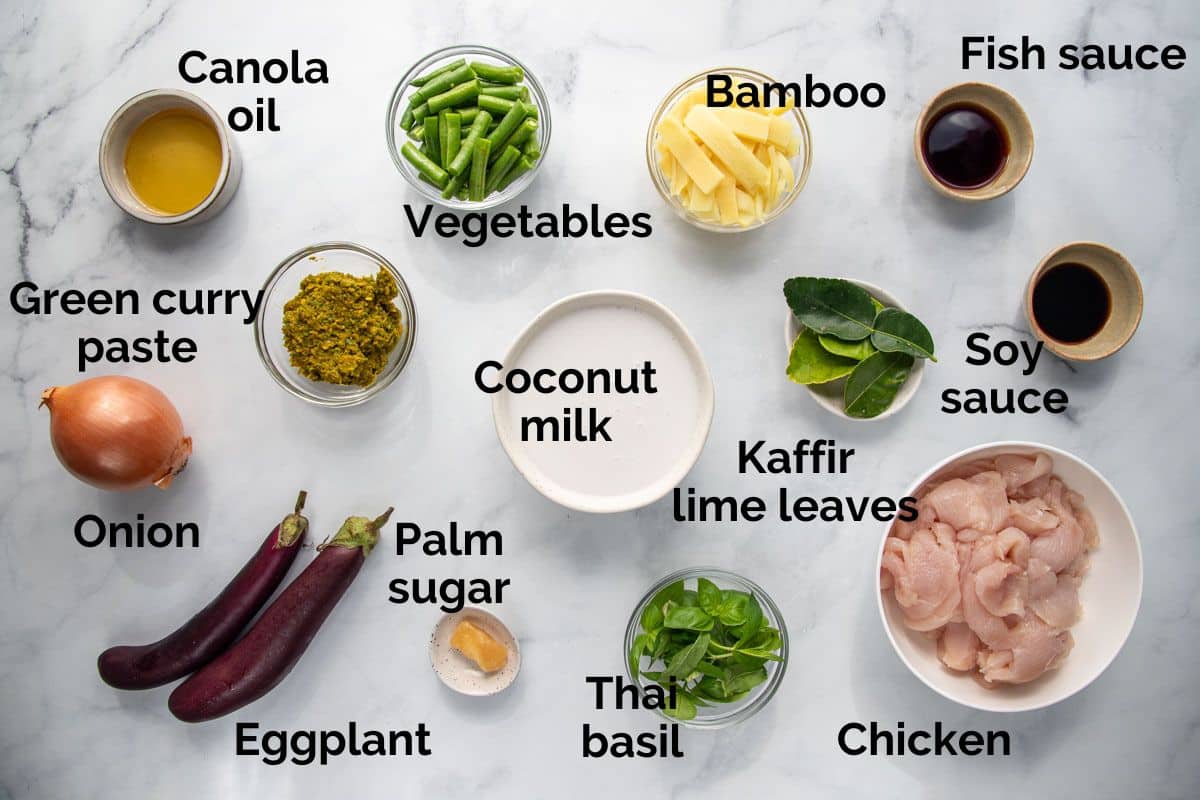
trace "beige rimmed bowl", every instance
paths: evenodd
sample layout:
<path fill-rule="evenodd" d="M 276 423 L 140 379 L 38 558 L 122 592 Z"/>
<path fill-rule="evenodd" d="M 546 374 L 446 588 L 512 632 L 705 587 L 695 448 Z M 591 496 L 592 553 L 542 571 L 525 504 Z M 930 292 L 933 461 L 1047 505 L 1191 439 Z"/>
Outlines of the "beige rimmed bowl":
<path fill-rule="evenodd" d="M 1140 279 L 1132 264 L 1119 252 L 1097 242 L 1077 241 L 1058 247 L 1042 259 L 1027 283 L 1024 300 L 1025 313 L 1032 332 L 1050 350 L 1062 358 L 1073 361 L 1096 361 L 1115 354 L 1132 338 L 1141 320 L 1144 300 Z M 1107 286 L 1111 302 L 1111 311 L 1108 319 L 1098 333 L 1084 341 L 1069 343 L 1057 341 L 1048 335 L 1038 323 L 1033 312 L 1033 293 L 1038 280 L 1050 269 L 1065 262 L 1081 264 L 1094 270 Z"/>
<path fill-rule="evenodd" d="M 936 94 L 924 108 L 917 120 L 914 133 L 914 154 L 921 173 L 934 189 L 943 195 L 954 199 L 971 202 L 993 199 L 1008 193 L 1020 183 L 1030 167 L 1034 150 L 1034 136 L 1032 126 L 1024 110 L 1013 96 L 995 85 L 978 82 L 967 82 L 951 86 Z M 1000 123 L 1010 150 L 998 175 L 982 186 L 971 188 L 959 188 L 944 183 L 931 171 L 924 154 L 924 142 L 929 126 L 943 111 L 958 106 L 975 106 L 987 111 Z"/>
<path fill-rule="evenodd" d="M 228 205 L 239 185 L 242 170 L 240 154 L 224 121 L 214 109 L 194 94 L 176 89 L 154 89 L 135 96 L 120 106 L 110 119 L 103 133 L 99 150 L 99 165 L 102 182 L 110 197 L 125 212 L 139 221 L 160 225 L 183 225 L 205 221 L 215 216 Z M 222 147 L 222 164 L 214 187 L 198 205 L 181 214 L 166 214 L 151 208 L 140 200 L 130 187 L 124 165 L 125 153 L 131 134 L 148 118 L 160 112 L 176 109 L 190 111 L 207 119 L 214 127 Z"/>

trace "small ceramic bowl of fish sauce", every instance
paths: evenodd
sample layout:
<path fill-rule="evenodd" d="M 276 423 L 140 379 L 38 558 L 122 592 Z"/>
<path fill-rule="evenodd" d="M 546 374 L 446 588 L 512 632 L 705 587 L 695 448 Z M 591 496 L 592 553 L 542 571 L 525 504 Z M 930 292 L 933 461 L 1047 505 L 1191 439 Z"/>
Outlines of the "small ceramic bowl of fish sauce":
<path fill-rule="evenodd" d="M 941 194 L 958 200 L 973 201 L 993 199 L 1009 192 L 1023 179 L 1031 163 L 1034 146 L 1032 126 L 1022 107 L 1010 94 L 991 84 L 973 82 L 954 85 L 937 94 L 926 106 L 917 120 L 914 138 L 914 152 L 919 169 L 930 184 Z"/>
<path fill-rule="evenodd" d="M 1140 280 L 1132 264 L 1118 252 L 1104 245 L 1092 242 L 1072 242 L 1055 249 L 1042 260 L 1031 276 L 1026 288 L 1024 305 L 1031 331 L 1056 355 L 1071 361 L 1093 361 L 1108 357 L 1122 348 L 1132 337 L 1140 323 L 1143 307 L 1143 295 Z"/>

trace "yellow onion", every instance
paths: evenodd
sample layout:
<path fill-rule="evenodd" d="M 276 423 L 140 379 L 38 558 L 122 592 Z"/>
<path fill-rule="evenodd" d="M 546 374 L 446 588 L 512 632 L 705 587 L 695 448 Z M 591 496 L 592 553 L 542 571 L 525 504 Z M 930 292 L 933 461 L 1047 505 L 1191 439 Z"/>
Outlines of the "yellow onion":
<path fill-rule="evenodd" d="M 89 484 L 106 490 L 130 490 L 152 485 L 165 489 L 186 465 L 192 450 L 192 439 L 184 435 L 182 420 L 168 398 L 158 389 L 140 380 L 121 376 L 101 376 L 67 386 L 50 387 L 43 392 L 41 402 L 51 413 L 51 440 L 58 459 L 71 474 Z"/>

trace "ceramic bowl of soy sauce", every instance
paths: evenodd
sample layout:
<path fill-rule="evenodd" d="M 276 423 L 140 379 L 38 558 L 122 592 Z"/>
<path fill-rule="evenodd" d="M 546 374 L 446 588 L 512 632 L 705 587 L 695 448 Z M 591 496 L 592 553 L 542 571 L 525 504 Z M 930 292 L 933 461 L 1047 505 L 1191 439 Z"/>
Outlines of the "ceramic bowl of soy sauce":
<path fill-rule="evenodd" d="M 1082 241 L 1067 244 L 1057 248 L 1043 258 L 1031 276 L 1026 288 L 1024 306 L 1031 331 L 1051 351 L 1060 357 L 1072 361 L 1096 361 L 1114 354 L 1130 341 L 1140 322 L 1143 309 L 1143 292 L 1138 274 L 1130 262 L 1119 252 L 1099 243 Z"/>
<path fill-rule="evenodd" d="M 1031 123 L 1021 106 L 1013 96 L 992 84 L 969 82 L 948 87 L 933 97 L 918 117 L 914 134 L 914 152 L 920 172 L 937 192 L 953 199 L 970 202 L 993 199 L 1006 194 L 1018 185 L 1028 171 L 1033 156 L 1034 138 Z"/>

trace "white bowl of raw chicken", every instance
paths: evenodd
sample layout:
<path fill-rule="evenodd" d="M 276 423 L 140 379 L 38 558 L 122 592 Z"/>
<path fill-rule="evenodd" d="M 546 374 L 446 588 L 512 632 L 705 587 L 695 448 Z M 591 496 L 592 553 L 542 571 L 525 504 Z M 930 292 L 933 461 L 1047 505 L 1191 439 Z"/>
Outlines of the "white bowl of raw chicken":
<path fill-rule="evenodd" d="M 942 663 L 936 635 L 911 629 L 892 589 L 883 587 L 895 579 L 883 577 L 885 549 L 893 523 L 886 526 L 876 566 L 879 609 L 889 640 L 906 666 L 927 686 L 950 700 L 980 710 L 1000 712 L 1028 711 L 1050 706 L 1085 688 L 1103 672 L 1116 656 L 1131 632 L 1140 603 L 1142 584 L 1142 562 L 1138 537 L 1131 515 L 1113 487 L 1093 467 L 1070 453 L 1044 445 L 1016 441 L 991 443 L 969 448 L 935 465 L 914 482 L 905 495 L 917 497 L 926 483 L 950 475 L 972 462 L 1008 454 L 1031 456 L 1040 452 L 1050 456 L 1053 474 L 1060 477 L 1066 488 L 1083 496 L 1083 505 L 1095 522 L 1099 544 L 1088 553 L 1088 565 L 1077 588 L 1081 616 L 1068 630 L 1075 643 L 1056 667 L 1025 683 L 984 682 L 978 670 L 954 671 Z"/>

